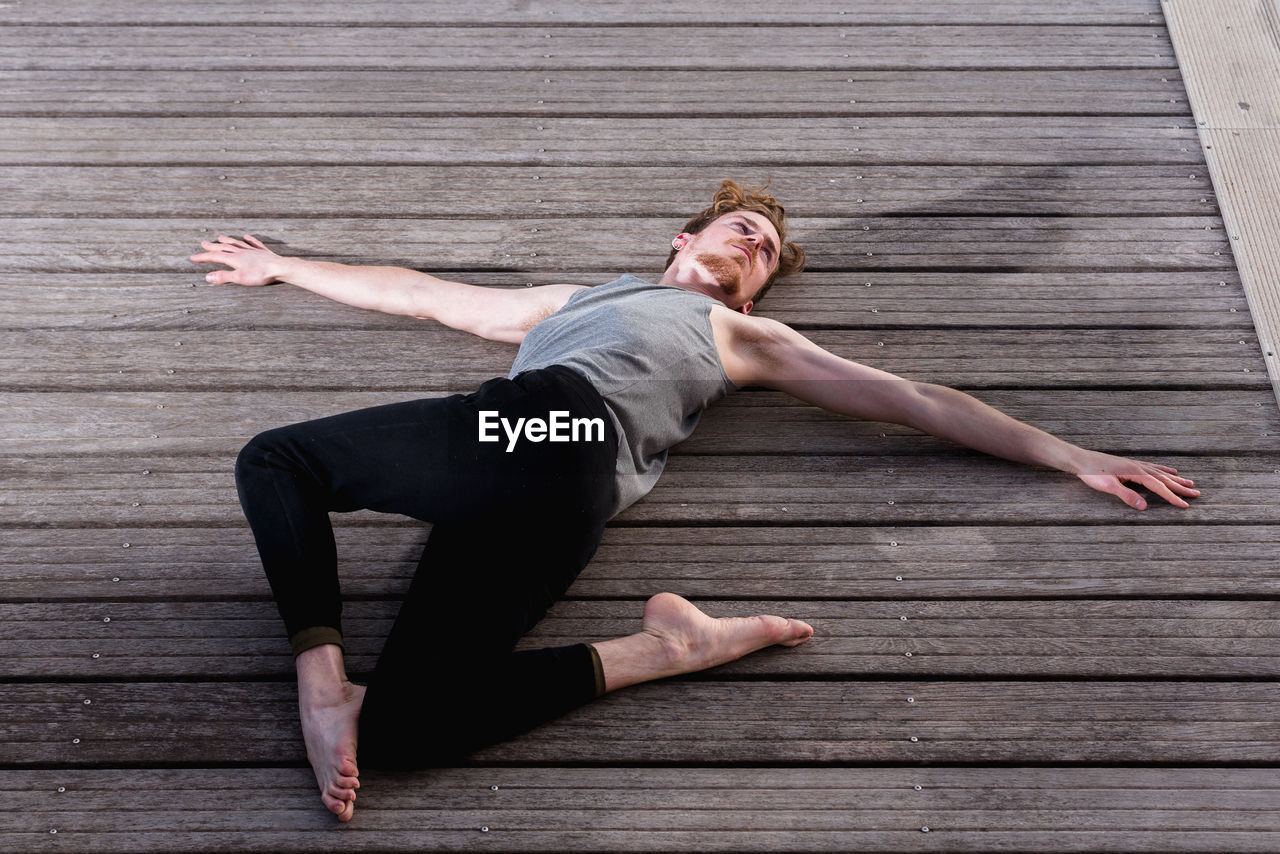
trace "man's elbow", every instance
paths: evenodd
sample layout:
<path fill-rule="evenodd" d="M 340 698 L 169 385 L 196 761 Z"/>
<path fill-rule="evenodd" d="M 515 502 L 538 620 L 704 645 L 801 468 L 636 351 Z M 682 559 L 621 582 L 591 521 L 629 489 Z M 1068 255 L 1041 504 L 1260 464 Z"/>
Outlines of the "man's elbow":
<path fill-rule="evenodd" d="M 948 408 L 949 400 L 957 393 L 948 387 L 932 383 L 904 380 L 906 385 L 901 394 L 901 417 L 895 420 L 899 423 L 925 433 L 935 433 Z"/>

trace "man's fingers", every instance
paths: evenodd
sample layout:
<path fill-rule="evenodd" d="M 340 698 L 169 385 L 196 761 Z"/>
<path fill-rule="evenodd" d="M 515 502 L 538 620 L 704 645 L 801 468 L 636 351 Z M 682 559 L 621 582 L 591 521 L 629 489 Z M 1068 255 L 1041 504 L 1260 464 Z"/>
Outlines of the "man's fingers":
<path fill-rule="evenodd" d="M 259 240 L 251 235 L 247 234 L 244 237 L 246 242 L 257 248 L 264 249 L 268 248 Z"/>
<path fill-rule="evenodd" d="M 1082 477 L 1087 485 L 1099 491 L 1114 495 L 1130 506 L 1140 510 L 1146 509 L 1146 502 L 1138 493 L 1124 485 L 1121 479 L 1112 475 L 1087 475 Z"/>
<path fill-rule="evenodd" d="M 1191 482 L 1181 478 L 1170 478 L 1165 481 L 1170 488 L 1182 495 L 1193 496 L 1198 496 L 1201 491 L 1188 485 Z"/>
<path fill-rule="evenodd" d="M 224 253 L 212 252 L 205 252 L 190 256 L 190 260 L 194 262 L 203 262 L 223 264 L 231 263 Z"/>
<path fill-rule="evenodd" d="M 1117 480 L 1115 489 L 1109 491 L 1118 497 L 1128 505 L 1139 510 L 1145 510 L 1147 506 L 1146 502 L 1141 495 L 1135 491 L 1124 486 Z"/>
<path fill-rule="evenodd" d="M 1183 500 L 1174 494 L 1166 483 L 1158 477 L 1152 475 L 1141 479 L 1140 482 L 1149 489 L 1175 506 L 1185 508 L 1189 507 L 1188 503 Z"/>

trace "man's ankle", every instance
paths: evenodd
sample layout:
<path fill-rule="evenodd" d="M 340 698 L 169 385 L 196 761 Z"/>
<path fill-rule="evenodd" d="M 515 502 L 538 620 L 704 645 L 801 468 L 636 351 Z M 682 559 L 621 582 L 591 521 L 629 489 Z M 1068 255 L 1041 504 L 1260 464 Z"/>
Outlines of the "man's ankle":
<path fill-rule="evenodd" d="M 335 694 L 346 694 L 349 683 L 345 670 L 342 648 L 334 644 L 324 644 L 304 651 L 295 658 L 300 698 L 322 700 L 333 699 Z"/>

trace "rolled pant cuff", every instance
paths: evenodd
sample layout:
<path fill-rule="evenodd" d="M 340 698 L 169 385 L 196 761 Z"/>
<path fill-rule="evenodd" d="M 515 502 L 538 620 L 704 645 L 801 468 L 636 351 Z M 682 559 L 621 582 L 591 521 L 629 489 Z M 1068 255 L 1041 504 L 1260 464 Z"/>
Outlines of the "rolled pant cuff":
<path fill-rule="evenodd" d="M 601 658 L 598 652 L 594 646 L 590 644 L 586 644 L 591 656 L 593 665 L 595 686 L 595 695 L 597 698 L 606 694 L 606 685 Z"/>
<path fill-rule="evenodd" d="M 314 626 L 299 631 L 290 637 L 290 642 L 292 653 L 295 658 L 303 652 L 314 647 L 327 644 L 334 644 L 344 649 L 344 643 L 342 635 L 338 629 L 328 626 Z"/>

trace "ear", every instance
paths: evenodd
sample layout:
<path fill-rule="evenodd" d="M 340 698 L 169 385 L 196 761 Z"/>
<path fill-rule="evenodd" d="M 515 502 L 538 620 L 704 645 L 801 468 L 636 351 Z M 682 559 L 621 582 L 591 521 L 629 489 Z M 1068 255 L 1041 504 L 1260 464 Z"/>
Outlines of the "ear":
<path fill-rule="evenodd" d="M 754 305 L 754 301 L 749 301 L 737 310 L 745 315 L 749 314 Z"/>
<path fill-rule="evenodd" d="M 673 248 L 680 250 L 692 239 L 693 235 L 687 232 L 683 232 L 673 237 Z"/>

